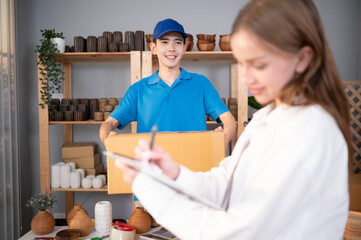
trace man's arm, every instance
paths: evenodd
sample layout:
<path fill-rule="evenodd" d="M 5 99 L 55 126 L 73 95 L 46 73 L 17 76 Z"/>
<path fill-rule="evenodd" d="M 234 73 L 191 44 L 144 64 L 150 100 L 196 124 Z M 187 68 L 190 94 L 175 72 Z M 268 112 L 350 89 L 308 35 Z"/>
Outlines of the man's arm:
<path fill-rule="evenodd" d="M 234 136 L 237 127 L 235 119 L 232 114 L 228 111 L 220 115 L 219 118 L 222 121 L 223 125 L 223 131 L 225 134 L 225 138 L 226 148 Z"/>
<path fill-rule="evenodd" d="M 114 130 L 118 125 L 119 127 L 119 122 L 115 119 L 111 117 L 108 117 L 102 124 L 99 131 L 99 135 L 102 142 L 105 147 L 106 147 L 106 142 L 108 137 L 112 135 L 116 135 L 116 131 L 115 133 Z"/>

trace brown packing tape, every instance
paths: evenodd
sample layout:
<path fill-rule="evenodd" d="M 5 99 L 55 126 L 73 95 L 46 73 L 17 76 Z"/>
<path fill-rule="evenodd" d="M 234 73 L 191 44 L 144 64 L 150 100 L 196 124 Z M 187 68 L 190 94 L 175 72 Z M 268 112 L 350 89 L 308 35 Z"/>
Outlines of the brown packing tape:
<path fill-rule="evenodd" d="M 211 131 L 204 131 L 202 132 L 163 133 L 158 133 L 155 138 L 155 144 L 169 152 L 176 162 L 189 168 L 194 171 L 208 171 L 213 167 L 218 165 L 221 160 L 225 157 L 225 137 L 223 133 Z M 124 155 L 131 157 L 135 157 L 134 148 L 138 143 L 140 138 L 150 139 L 150 133 L 145 134 L 130 134 L 118 135 L 109 137 L 108 141 L 107 150 L 114 153 Z M 131 188 L 123 180 L 123 175 L 120 169 L 115 166 L 115 160 L 107 157 L 108 194 L 131 193 Z"/>

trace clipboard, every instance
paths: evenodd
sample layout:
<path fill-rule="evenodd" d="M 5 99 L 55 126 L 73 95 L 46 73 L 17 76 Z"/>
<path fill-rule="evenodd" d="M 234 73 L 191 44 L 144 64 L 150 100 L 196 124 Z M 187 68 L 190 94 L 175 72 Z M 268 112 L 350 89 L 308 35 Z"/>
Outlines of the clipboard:
<path fill-rule="evenodd" d="M 159 168 L 155 168 L 154 165 L 149 164 L 148 162 L 137 160 L 133 158 L 127 156 L 116 154 L 111 152 L 103 151 L 104 155 L 114 159 L 119 160 L 127 165 L 132 168 L 150 177 L 160 183 L 166 186 L 187 197 L 192 201 L 196 201 L 216 210 L 225 210 L 207 199 L 202 197 L 186 191 L 178 184 L 173 180 L 167 176 L 163 174 Z"/>

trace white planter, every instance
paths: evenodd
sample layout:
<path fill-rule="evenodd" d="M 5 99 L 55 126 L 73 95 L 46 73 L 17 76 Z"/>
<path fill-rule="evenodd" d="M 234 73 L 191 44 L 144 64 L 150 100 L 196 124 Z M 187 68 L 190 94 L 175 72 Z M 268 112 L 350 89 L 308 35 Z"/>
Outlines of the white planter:
<path fill-rule="evenodd" d="M 101 201 L 97 203 L 96 202 L 94 214 L 95 212 L 95 228 L 98 233 L 105 233 L 103 234 L 110 233 L 110 232 L 112 225 L 112 204 L 108 201 Z"/>
<path fill-rule="evenodd" d="M 59 38 L 52 38 L 51 41 L 52 43 L 56 44 L 58 49 L 60 53 L 64 53 L 65 51 L 65 39 Z"/>

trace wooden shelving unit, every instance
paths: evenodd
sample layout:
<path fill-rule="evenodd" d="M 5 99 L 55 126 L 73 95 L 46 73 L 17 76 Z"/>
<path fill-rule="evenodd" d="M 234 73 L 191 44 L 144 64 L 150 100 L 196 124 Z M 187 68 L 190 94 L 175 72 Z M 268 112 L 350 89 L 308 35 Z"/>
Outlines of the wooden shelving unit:
<path fill-rule="evenodd" d="M 131 51 L 133 52 L 105 53 L 64 53 L 60 54 L 60 61 L 63 65 L 64 76 L 63 89 L 63 98 L 72 98 L 72 80 L 71 75 L 72 63 L 77 62 L 130 62 L 131 79 L 132 84 L 144 77 L 149 76 L 154 72 L 157 67 L 156 57 L 152 55 L 150 51 Z M 64 191 L 66 200 L 66 212 L 68 212 L 73 208 L 74 192 L 79 191 L 88 191 L 107 192 L 107 185 L 99 189 L 76 189 L 50 188 L 50 157 L 49 126 L 59 124 L 64 125 L 64 143 L 71 143 L 73 139 L 73 130 L 72 128 L 74 124 L 100 124 L 103 122 L 91 120 L 85 121 L 49 121 L 49 114 L 47 106 L 43 109 L 39 106 L 39 132 L 40 154 L 40 170 L 41 192 L 52 191 Z M 243 130 L 243 122 L 247 121 L 248 117 L 247 115 L 248 111 L 248 98 L 247 88 L 240 84 L 237 62 L 233 58 L 232 52 L 187 52 L 182 60 L 187 61 L 229 61 L 231 65 L 231 97 L 238 98 L 238 130 L 234 140 L 236 140 Z M 132 133 L 136 133 L 136 121 L 131 124 Z M 216 124 L 216 121 L 207 121 L 207 124 Z M 41 84 L 38 80 L 38 92 L 40 92 Z M 39 93 L 39 103 L 41 102 Z"/>

